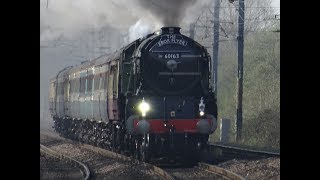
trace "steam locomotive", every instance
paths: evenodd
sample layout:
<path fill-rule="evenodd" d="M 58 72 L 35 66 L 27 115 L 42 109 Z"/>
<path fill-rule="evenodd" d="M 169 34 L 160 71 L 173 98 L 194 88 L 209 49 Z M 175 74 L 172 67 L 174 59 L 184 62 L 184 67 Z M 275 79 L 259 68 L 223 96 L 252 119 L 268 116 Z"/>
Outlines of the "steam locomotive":
<path fill-rule="evenodd" d="M 216 95 L 212 89 L 211 78 L 211 64 L 210 56 L 204 47 L 192 39 L 180 33 L 180 27 L 162 27 L 160 32 L 155 32 L 133 42 L 110 55 L 105 55 L 83 63 L 75 67 L 68 67 L 58 72 L 56 76 L 50 80 L 50 94 L 49 99 L 50 111 L 54 121 L 54 129 L 63 136 L 131 155 L 143 161 L 148 161 L 154 157 L 165 157 L 172 159 L 179 157 L 187 158 L 198 157 L 199 153 L 207 146 L 209 135 L 215 131 L 217 126 L 217 114 Z"/>

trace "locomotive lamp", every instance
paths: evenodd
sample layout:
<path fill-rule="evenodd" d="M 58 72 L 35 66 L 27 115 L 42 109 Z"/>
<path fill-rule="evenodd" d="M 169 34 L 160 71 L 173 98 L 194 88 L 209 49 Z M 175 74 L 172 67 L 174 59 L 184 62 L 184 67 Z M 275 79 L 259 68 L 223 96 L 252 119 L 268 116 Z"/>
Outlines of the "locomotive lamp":
<path fill-rule="evenodd" d="M 199 106 L 200 116 L 204 116 L 205 112 L 204 114 L 205 107 L 205 104 L 203 102 L 203 98 L 202 96 L 200 102 Z"/>
<path fill-rule="evenodd" d="M 138 108 L 142 115 L 142 117 L 145 117 L 147 112 L 150 110 L 150 106 L 146 101 L 145 103 L 144 97 L 142 101 L 139 105 Z"/>

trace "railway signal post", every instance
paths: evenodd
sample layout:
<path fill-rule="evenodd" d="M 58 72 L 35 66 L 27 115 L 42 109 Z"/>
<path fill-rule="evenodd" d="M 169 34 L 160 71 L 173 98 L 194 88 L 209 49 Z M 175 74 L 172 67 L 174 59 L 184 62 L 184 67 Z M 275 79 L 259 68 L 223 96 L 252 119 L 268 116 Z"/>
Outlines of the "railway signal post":
<path fill-rule="evenodd" d="M 220 4 L 220 0 L 215 0 L 214 2 L 213 25 L 214 38 L 213 41 L 213 55 L 212 59 L 213 69 L 213 79 L 214 91 L 216 95 L 217 93 L 217 86 L 218 82 L 217 78 L 218 74 L 218 67 L 217 69 L 218 64 L 218 60 L 219 42 L 219 34 L 220 24 L 219 20 Z"/>
<path fill-rule="evenodd" d="M 244 4 L 244 0 L 239 0 L 239 8 L 238 13 L 239 11 L 238 22 L 238 67 L 237 86 L 238 86 L 237 93 L 237 111 L 236 130 L 236 140 L 237 142 L 241 140 L 242 124 L 242 105 L 243 85 L 243 60 L 244 40 L 243 36 L 244 32 L 244 8 L 245 8 Z"/>

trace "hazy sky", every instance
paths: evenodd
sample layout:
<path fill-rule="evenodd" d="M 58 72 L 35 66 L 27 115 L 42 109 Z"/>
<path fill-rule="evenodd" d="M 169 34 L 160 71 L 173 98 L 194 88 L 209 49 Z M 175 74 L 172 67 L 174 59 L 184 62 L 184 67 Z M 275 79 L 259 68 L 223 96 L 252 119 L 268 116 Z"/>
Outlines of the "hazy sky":
<path fill-rule="evenodd" d="M 272 6 L 275 7 L 278 12 L 280 12 L 280 7 L 279 9 L 280 5 L 280 0 L 272 0 Z"/>
<path fill-rule="evenodd" d="M 272 5 L 275 7 L 280 7 L 280 0 L 273 0 Z"/>

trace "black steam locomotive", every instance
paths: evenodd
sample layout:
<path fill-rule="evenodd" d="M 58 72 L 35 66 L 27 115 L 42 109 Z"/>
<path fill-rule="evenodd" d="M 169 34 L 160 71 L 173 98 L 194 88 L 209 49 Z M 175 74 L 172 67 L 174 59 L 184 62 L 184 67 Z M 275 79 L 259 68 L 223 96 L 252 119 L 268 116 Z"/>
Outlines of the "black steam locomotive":
<path fill-rule="evenodd" d="M 147 161 L 152 157 L 167 157 L 171 159 L 177 157 L 197 157 L 202 149 L 206 147 L 209 135 L 215 131 L 217 124 L 217 113 L 216 96 L 212 90 L 211 83 L 211 68 L 210 57 L 205 48 L 193 40 L 181 34 L 179 27 L 163 27 L 160 32 L 156 32 L 135 41 L 114 53 L 110 55 L 104 55 L 75 67 L 68 67 L 60 71 L 50 82 L 50 109 L 54 122 L 54 129 L 64 136 L 110 149 L 115 151 L 128 153 L 143 161 Z"/>

